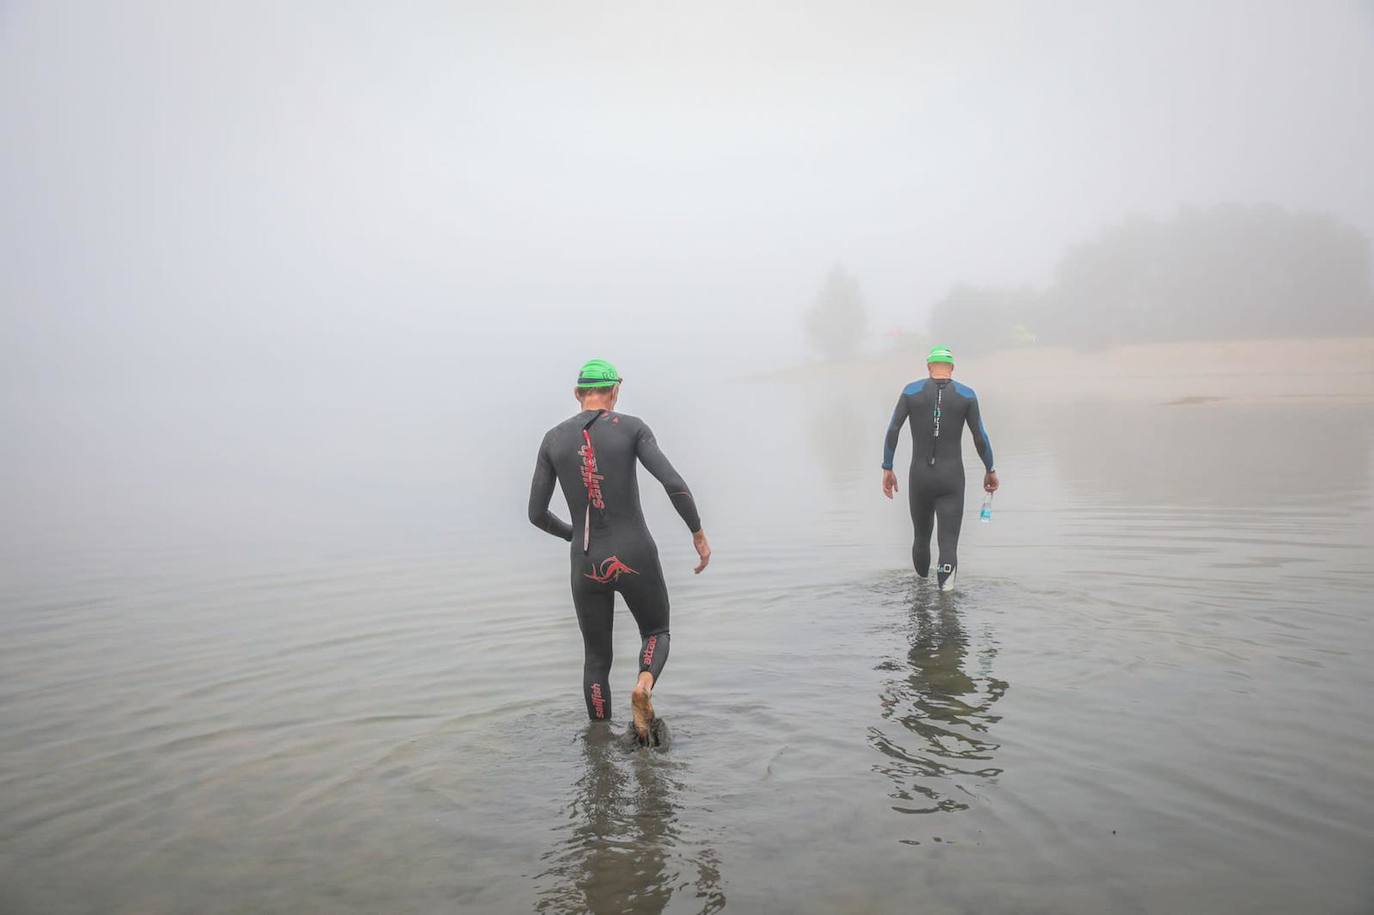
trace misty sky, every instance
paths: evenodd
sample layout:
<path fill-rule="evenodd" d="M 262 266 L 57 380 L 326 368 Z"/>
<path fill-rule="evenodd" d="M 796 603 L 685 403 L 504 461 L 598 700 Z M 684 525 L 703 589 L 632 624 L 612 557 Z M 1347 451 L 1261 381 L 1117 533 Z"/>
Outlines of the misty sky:
<path fill-rule="evenodd" d="M 689 333 L 791 319 L 838 257 L 859 275 L 881 328 L 921 325 L 928 306 L 954 282 L 1042 283 L 1062 248 L 1131 210 L 1166 212 L 1181 204 L 1260 200 L 1333 211 L 1374 234 L 1374 7 L 1367 3 L 833 4 L 56 4 L 7 1 L 0 7 L 0 115 L 3 119 L 4 296 L 10 355 L 81 336 L 88 320 L 143 350 L 148 334 L 259 347 L 258 321 L 268 317 L 288 337 L 439 328 L 549 325 L 558 339 L 598 316 L 632 340 L 665 325 Z M 796 348 L 791 322 L 777 330 Z"/>
<path fill-rule="evenodd" d="M 1264 201 L 1331 212 L 1374 234 L 1374 4 L 1355 2 L 652 4 L 546 3 L 67 3 L 0 0 L 0 376 L 8 432 L 0 456 L 31 471 L 143 463 L 151 453 L 210 453 L 223 428 L 243 427 L 273 445 L 252 467 L 303 454 L 302 414 L 318 422 L 330 398 L 410 409 L 419 423 L 496 385 L 526 404 L 592 354 L 615 359 L 631 377 L 682 378 L 697 357 L 738 368 L 742 355 L 777 364 L 804 356 L 799 315 L 836 259 L 858 274 L 878 330 L 922 328 L 930 305 L 957 281 L 1043 285 L 1063 248 L 1133 211 L 1167 214 L 1180 205 Z"/>

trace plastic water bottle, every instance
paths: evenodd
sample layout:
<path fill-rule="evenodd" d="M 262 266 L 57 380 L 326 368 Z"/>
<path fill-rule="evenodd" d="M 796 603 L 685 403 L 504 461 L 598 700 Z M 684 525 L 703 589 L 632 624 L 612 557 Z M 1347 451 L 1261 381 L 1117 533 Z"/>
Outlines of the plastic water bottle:
<path fill-rule="evenodd" d="M 987 493 L 981 508 L 979 517 L 980 521 L 985 523 L 990 522 L 992 517 L 991 510 L 992 500 L 993 496 L 992 493 Z"/>

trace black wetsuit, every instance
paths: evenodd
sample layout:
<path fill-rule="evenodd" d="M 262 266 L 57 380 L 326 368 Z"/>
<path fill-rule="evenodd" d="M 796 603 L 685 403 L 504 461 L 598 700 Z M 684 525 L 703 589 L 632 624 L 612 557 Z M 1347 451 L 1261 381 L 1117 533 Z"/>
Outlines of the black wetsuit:
<path fill-rule="evenodd" d="M 902 422 L 909 422 L 913 444 L 912 461 L 908 479 L 908 498 L 915 531 L 912 555 L 917 575 L 928 576 L 930 565 L 930 538 L 938 516 L 939 580 L 942 585 L 957 567 L 957 546 L 962 521 L 965 481 L 961 447 L 962 430 L 967 422 L 981 460 L 988 471 L 994 470 L 993 451 L 982 421 L 976 393 L 969 387 L 953 380 L 921 379 L 906 386 L 900 395 L 886 434 L 882 468 L 891 470 Z"/>
<path fill-rule="evenodd" d="M 649 671 L 657 682 L 669 652 L 669 599 L 657 552 L 640 507 L 636 460 L 642 463 L 663 485 L 679 514 L 694 534 L 702 527 L 689 487 L 660 450 L 650 428 L 638 418 L 618 413 L 586 410 L 548 431 L 540 446 L 529 498 L 529 521 L 549 533 L 572 542 L 571 588 L 584 644 L 584 694 L 591 719 L 609 719 L 610 697 L 608 678 L 612 660 L 612 626 L 614 594 L 619 591 L 634 617 L 641 635 L 640 671 Z M 569 525 L 547 510 L 556 480 L 561 485 L 574 523 Z"/>

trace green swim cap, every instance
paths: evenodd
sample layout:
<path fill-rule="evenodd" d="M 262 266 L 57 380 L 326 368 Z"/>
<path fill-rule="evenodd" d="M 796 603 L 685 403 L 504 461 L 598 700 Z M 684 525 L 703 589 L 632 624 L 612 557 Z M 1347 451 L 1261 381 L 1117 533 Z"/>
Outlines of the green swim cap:
<path fill-rule="evenodd" d="M 622 379 L 614 366 L 609 361 L 598 359 L 591 359 L 580 368 L 577 386 L 584 388 L 608 388 L 620 383 Z"/>
<path fill-rule="evenodd" d="M 929 351 L 927 358 L 927 363 L 943 363 L 954 364 L 953 354 L 949 348 L 944 346 L 936 346 Z"/>

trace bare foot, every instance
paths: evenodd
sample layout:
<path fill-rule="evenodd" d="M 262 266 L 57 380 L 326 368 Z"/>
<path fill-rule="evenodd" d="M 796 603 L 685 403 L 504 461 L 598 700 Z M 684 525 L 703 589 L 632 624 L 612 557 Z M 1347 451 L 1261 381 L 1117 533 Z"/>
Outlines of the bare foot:
<path fill-rule="evenodd" d="M 633 713 L 633 725 L 637 736 L 642 744 L 647 743 L 650 739 L 650 727 L 654 717 L 654 712 L 651 700 L 652 676 L 647 672 L 642 672 L 638 682 L 631 694 L 631 701 Z"/>

